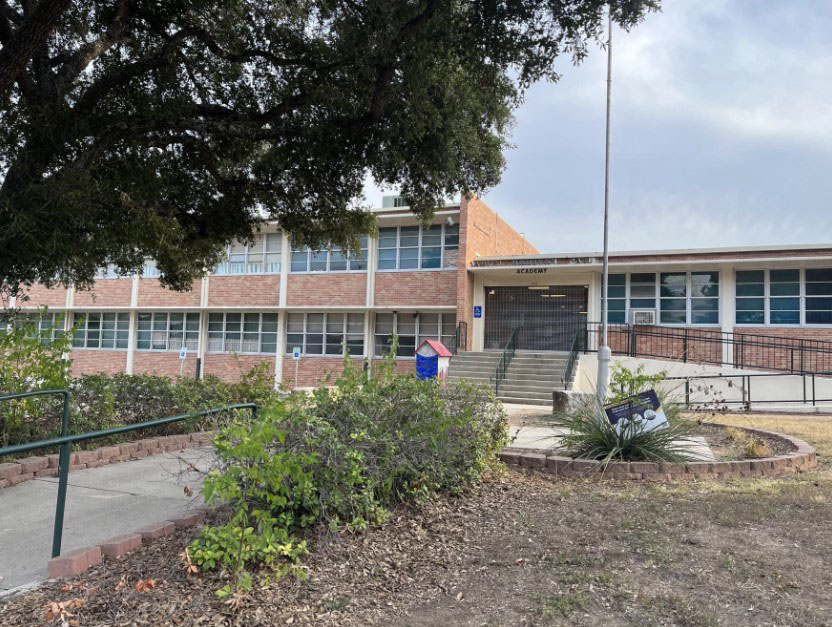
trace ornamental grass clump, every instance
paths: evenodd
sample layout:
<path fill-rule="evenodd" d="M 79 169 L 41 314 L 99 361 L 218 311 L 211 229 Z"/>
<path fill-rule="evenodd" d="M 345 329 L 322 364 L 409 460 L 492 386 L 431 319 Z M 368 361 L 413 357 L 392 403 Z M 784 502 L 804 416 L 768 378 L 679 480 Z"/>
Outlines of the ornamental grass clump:
<path fill-rule="evenodd" d="M 665 409 L 669 424 L 667 428 L 648 431 L 642 428 L 639 422 L 631 421 L 622 428 L 618 428 L 610 422 L 601 404 L 594 398 L 572 413 L 560 416 L 557 423 L 568 431 L 559 444 L 572 457 L 601 461 L 601 468 L 613 461 L 683 462 L 695 459 L 690 452 L 691 428 L 687 422 L 679 419 L 678 412 L 669 407 Z"/>

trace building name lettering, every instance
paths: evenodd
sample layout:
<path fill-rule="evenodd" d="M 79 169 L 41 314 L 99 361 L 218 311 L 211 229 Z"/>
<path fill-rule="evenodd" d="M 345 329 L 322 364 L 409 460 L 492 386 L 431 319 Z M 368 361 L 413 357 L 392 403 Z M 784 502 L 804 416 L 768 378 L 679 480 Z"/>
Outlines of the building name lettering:
<path fill-rule="evenodd" d="M 547 268 L 519 268 L 515 270 L 517 274 L 543 274 L 547 273 Z"/>

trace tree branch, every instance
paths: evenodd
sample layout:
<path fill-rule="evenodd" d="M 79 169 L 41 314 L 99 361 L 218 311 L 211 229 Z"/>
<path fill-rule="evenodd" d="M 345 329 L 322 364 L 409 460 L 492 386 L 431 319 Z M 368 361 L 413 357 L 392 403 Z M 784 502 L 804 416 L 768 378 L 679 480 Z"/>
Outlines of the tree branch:
<path fill-rule="evenodd" d="M 8 42 L 4 44 L 0 54 L 0 96 L 4 95 L 10 91 L 20 73 L 35 54 L 43 45 L 71 3 L 71 0 L 41 0 Z"/>

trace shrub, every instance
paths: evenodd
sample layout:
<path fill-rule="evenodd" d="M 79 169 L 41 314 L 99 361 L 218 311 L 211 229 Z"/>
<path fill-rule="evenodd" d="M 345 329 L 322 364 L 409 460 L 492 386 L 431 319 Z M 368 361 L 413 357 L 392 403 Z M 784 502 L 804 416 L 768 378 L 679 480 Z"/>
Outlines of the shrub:
<path fill-rule="evenodd" d="M 754 458 L 763 458 L 771 456 L 772 452 L 770 447 L 766 441 L 759 437 L 755 437 L 746 443 L 744 450 L 744 456 Z"/>
<path fill-rule="evenodd" d="M 319 388 L 310 395 L 292 394 L 284 404 L 274 405 L 255 420 L 243 417 L 221 430 L 215 439 L 220 466 L 205 479 L 205 496 L 209 503 L 230 502 L 233 513 L 231 522 L 220 531 L 209 528 L 189 547 L 189 554 L 197 567 L 228 566 L 235 558 L 228 552 L 236 546 L 240 567 L 247 561 L 260 561 L 268 546 L 241 554 L 233 541 L 247 526 L 268 532 L 274 544 L 267 554 L 285 554 L 285 546 L 299 547 L 291 534 L 320 521 L 332 528 L 362 529 L 385 520 L 392 506 L 401 503 L 419 503 L 440 492 L 457 494 L 481 477 L 482 473 L 496 461 L 496 453 L 507 441 L 507 416 L 490 391 L 465 384 L 450 385 L 445 391 L 433 381 L 420 381 L 412 375 L 394 374 L 392 361 L 376 369 L 373 378 L 348 360 L 332 388 Z M 223 535 L 223 543 L 216 540 L 216 533 Z M 210 544 L 211 560 L 205 558 Z"/>
<path fill-rule="evenodd" d="M 748 437 L 748 433 L 744 430 L 733 427 L 727 427 L 724 431 L 727 438 L 734 442 L 742 442 L 746 441 Z"/>
<path fill-rule="evenodd" d="M 664 371 L 651 375 L 644 374 L 644 364 L 640 364 L 634 372 L 618 363 L 614 363 L 611 370 L 607 396 L 607 402 L 612 403 L 622 402 L 629 397 L 649 390 L 664 381 L 668 372 Z"/>

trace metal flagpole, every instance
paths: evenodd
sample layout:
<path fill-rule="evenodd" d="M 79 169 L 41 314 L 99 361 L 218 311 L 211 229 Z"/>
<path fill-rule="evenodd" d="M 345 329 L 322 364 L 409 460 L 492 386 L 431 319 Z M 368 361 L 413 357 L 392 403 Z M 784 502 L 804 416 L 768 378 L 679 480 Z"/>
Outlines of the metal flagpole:
<path fill-rule="evenodd" d="M 609 197 L 610 175 L 610 136 L 612 45 L 612 31 L 611 8 L 608 4 L 607 76 L 606 103 L 606 136 L 605 159 L 604 223 L 603 242 L 603 261 L 601 293 L 601 341 L 598 351 L 598 362 L 597 391 L 600 402 L 603 404 L 607 391 L 611 353 L 608 343 L 608 327 L 607 322 L 608 312 L 607 289 L 608 279 L 608 247 L 609 225 Z"/>

